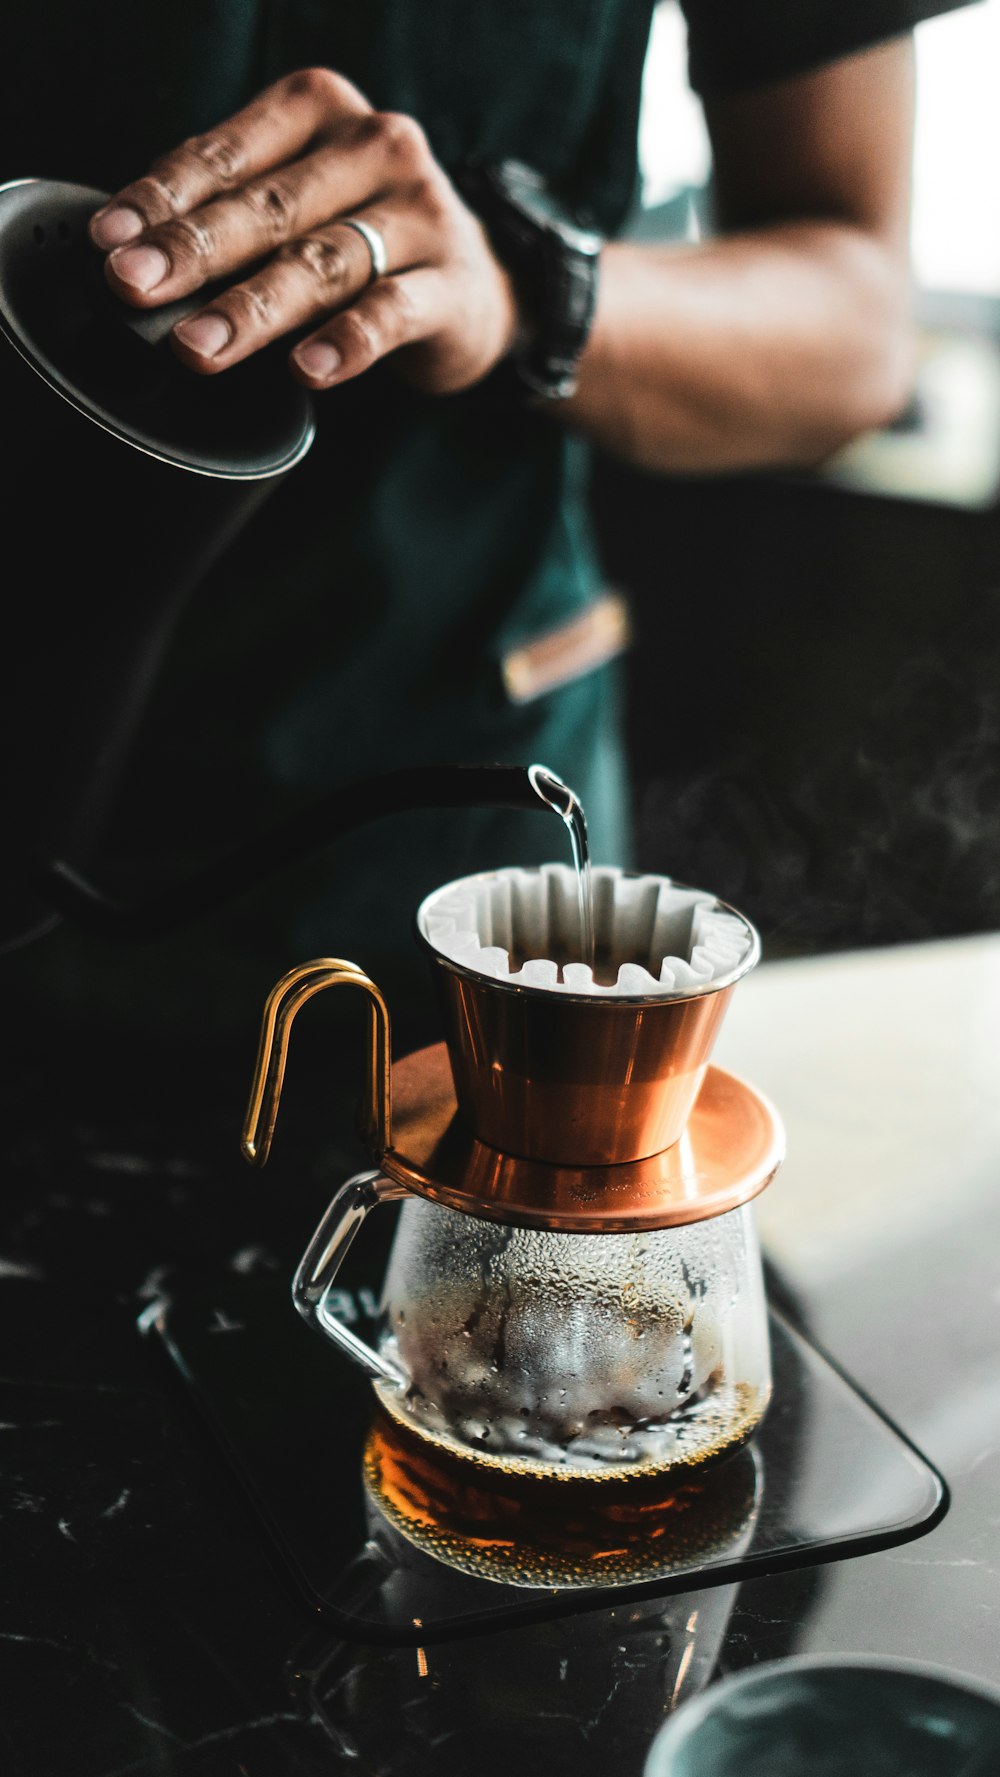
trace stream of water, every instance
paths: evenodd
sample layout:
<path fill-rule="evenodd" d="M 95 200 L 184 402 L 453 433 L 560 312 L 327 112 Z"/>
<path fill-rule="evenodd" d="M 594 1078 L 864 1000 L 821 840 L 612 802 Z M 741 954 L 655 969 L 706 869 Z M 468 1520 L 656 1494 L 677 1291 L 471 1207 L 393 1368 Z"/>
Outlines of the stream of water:
<path fill-rule="evenodd" d="M 559 815 L 568 830 L 576 876 L 580 931 L 580 960 L 595 968 L 595 943 L 592 874 L 585 814 L 581 802 L 572 789 L 560 778 L 546 767 L 536 764 L 528 768 L 529 779 L 539 799 Z"/>

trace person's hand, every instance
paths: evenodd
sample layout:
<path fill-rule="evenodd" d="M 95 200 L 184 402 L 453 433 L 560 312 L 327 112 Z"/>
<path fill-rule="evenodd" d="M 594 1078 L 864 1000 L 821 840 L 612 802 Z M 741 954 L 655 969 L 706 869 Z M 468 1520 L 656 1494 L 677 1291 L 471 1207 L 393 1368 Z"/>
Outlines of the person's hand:
<path fill-rule="evenodd" d="M 484 231 L 435 160 L 419 125 L 407 116 L 376 112 L 350 82 L 330 70 L 309 68 L 280 80 L 216 130 L 187 141 L 157 161 L 147 175 L 122 189 L 90 219 L 90 240 L 108 254 L 104 268 L 112 290 L 131 305 L 147 309 L 190 295 L 211 281 L 233 279 L 203 307 L 177 324 L 171 335 L 176 353 L 193 371 L 219 373 L 291 330 L 314 329 L 297 341 L 289 359 L 294 375 L 310 389 L 325 388 L 355 376 L 389 354 L 409 381 L 436 394 L 460 390 L 483 378 L 512 347 L 519 321 L 511 280 L 492 252 Z M 355 218 L 378 231 L 385 243 L 386 272 L 376 278 L 371 248 L 346 218 Z"/>

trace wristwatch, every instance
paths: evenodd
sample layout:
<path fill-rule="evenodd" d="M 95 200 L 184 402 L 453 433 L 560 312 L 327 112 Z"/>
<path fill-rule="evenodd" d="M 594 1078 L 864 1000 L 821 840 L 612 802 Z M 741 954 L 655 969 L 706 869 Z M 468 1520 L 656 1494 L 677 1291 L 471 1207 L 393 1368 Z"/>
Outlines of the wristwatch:
<path fill-rule="evenodd" d="M 554 196 L 540 173 L 520 161 L 509 159 L 498 162 L 465 161 L 454 179 L 463 198 L 482 223 L 498 257 L 512 277 L 525 321 L 525 335 L 514 348 L 513 366 L 521 382 L 533 395 L 548 400 L 564 399 L 575 392 L 577 365 L 587 339 L 595 310 L 602 235 L 581 225 Z"/>

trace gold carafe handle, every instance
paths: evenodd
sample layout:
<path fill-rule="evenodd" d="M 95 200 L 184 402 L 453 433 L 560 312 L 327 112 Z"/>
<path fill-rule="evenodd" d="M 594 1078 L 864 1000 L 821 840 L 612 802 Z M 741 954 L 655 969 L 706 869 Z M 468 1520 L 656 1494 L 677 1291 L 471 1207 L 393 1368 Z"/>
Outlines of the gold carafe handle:
<path fill-rule="evenodd" d="M 391 1144 L 391 1035 L 389 1009 L 380 990 L 355 963 L 340 959 L 321 958 L 289 970 L 273 987 L 265 1004 L 253 1082 L 241 1140 L 242 1153 L 253 1165 L 264 1165 L 270 1150 L 284 1077 L 290 1027 L 297 1012 L 316 993 L 335 984 L 360 987 L 370 999 L 370 1014 L 366 1090 L 360 1113 L 361 1134 L 374 1155 L 379 1158 Z"/>

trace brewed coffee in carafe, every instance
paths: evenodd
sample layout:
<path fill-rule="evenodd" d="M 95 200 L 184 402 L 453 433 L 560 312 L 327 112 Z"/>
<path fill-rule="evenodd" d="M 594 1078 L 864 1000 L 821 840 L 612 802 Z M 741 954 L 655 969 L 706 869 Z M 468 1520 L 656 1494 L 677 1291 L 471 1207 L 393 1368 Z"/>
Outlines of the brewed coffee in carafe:
<path fill-rule="evenodd" d="M 414 1199 L 403 1206 L 383 1291 L 380 1353 L 409 1378 L 404 1390 L 380 1380 L 375 1389 L 388 1412 L 441 1448 L 507 1474 L 604 1479 L 697 1470 L 745 1443 L 763 1414 L 770 1388 L 759 1255 L 750 1208 L 686 1227 L 591 1236 L 496 1224 Z"/>

